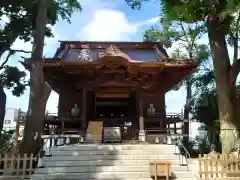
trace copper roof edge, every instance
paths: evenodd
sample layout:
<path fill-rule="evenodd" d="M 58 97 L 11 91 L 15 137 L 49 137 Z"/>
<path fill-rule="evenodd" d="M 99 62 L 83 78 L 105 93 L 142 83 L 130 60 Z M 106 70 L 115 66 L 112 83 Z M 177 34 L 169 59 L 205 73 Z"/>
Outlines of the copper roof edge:
<path fill-rule="evenodd" d="M 88 43 L 93 44 L 97 43 L 101 43 L 105 44 L 103 43 L 110 44 L 112 43 L 117 44 L 138 44 L 136 43 L 143 44 L 160 44 L 160 45 L 162 44 L 163 46 L 164 43 L 160 41 L 76 41 L 62 40 L 58 40 L 58 42 L 63 43 L 81 43 L 79 44 L 83 43 L 82 44 Z"/>

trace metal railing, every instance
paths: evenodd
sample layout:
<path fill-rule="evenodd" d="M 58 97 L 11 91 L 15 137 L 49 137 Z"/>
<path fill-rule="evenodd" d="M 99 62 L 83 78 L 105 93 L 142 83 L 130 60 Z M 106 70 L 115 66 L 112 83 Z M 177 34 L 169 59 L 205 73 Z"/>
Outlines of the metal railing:
<path fill-rule="evenodd" d="M 185 146 L 183 144 L 179 138 L 176 143 L 176 146 L 178 146 L 180 152 L 179 155 L 179 159 L 181 159 L 181 156 L 184 156 L 186 161 L 187 171 L 189 170 L 188 160 L 191 156 L 189 152 Z"/>

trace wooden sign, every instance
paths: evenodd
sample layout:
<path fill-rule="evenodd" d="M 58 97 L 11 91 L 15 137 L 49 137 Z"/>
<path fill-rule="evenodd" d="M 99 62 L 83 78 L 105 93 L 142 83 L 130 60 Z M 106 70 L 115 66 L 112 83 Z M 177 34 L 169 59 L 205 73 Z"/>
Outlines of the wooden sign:
<path fill-rule="evenodd" d="M 150 163 L 150 173 L 152 177 L 155 177 L 155 180 L 157 180 L 157 177 L 166 177 L 167 180 L 169 180 L 169 178 L 171 175 L 171 162 L 169 161 L 164 161 L 159 160 L 151 162 Z"/>
<path fill-rule="evenodd" d="M 103 121 L 90 121 L 88 125 L 86 137 L 87 142 L 88 141 L 97 141 L 102 142 L 102 138 L 103 126 Z"/>

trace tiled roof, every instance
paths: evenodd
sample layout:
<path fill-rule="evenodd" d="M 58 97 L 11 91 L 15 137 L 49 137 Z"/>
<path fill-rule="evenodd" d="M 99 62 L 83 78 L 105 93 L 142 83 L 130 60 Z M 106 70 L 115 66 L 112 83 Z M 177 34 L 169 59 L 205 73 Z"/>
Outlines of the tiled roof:
<path fill-rule="evenodd" d="M 79 42 L 79 44 L 75 44 L 78 42 L 75 42 L 71 44 L 71 42 L 67 42 L 63 41 L 65 42 L 61 42 L 61 46 L 57 51 L 54 58 L 56 58 L 60 60 L 69 61 L 93 61 L 98 59 L 102 57 L 103 56 L 111 54 L 112 55 L 116 55 L 117 54 L 123 56 L 130 61 L 141 61 L 143 62 L 160 61 L 168 57 L 164 49 L 160 48 L 162 47 L 156 43 L 136 42 L 130 42 L 132 43 L 126 42 L 111 42 L 99 42 L 97 45 L 97 42 L 89 42 L 84 44 L 83 42 Z"/>

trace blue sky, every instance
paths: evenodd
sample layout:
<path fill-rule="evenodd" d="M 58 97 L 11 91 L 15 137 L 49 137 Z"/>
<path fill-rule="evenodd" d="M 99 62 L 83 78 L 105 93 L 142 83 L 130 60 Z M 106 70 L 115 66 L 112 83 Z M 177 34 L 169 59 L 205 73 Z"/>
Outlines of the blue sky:
<path fill-rule="evenodd" d="M 52 28 L 55 36 L 54 38 L 46 38 L 45 40 L 44 55 L 51 57 L 55 52 L 59 44 L 57 40 L 68 40 L 109 41 L 141 41 L 144 30 L 157 22 L 157 18 L 160 13 L 159 1 L 145 4 L 141 10 L 133 10 L 128 6 L 126 4 L 124 0 L 81 0 L 83 11 L 80 13 L 74 13 L 71 19 L 72 23 L 70 25 L 65 21 L 60 21 Z M 185 90 L 183 86 L 179 91 L 169 92 L 166 95 L 166 104 L 168 112 L 181 112 L 185 101 Z M 12 96 L 9 90 L 6 90 L 7 94 L 7 108 L 20 108 L 24 110 L 27 110 L 29 94 L 29 90 L 26 90 L 25 94 L 19 98 Z M 58 104 L 58 95 L 54 92 L 52 92 L 47 104 L 47 110 L 52 113 L 56 113 Z M 31 44 L 22 42 L 21 40 L 17 40 L 13 46 L 17 49 L 31 50 Z M 16 64 L 22 54 L 14 55 L 9 62 L 11 64 Z M 22 69 L 24 68 L 20 65 L 17 65 Z"/>

